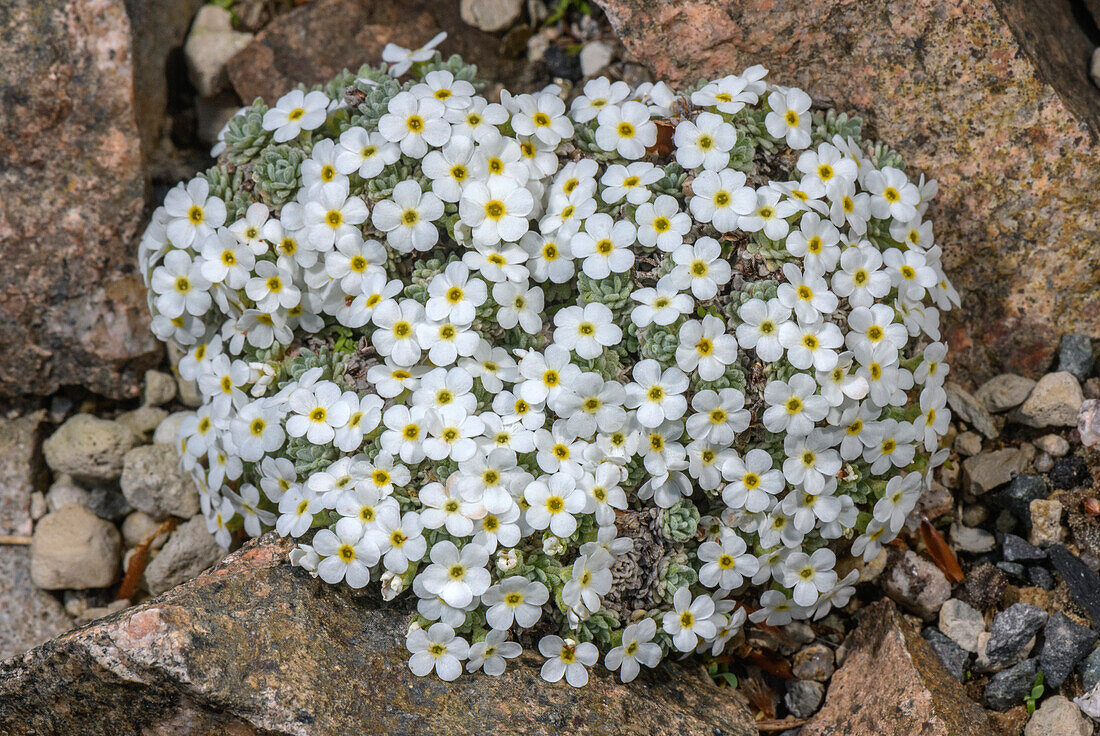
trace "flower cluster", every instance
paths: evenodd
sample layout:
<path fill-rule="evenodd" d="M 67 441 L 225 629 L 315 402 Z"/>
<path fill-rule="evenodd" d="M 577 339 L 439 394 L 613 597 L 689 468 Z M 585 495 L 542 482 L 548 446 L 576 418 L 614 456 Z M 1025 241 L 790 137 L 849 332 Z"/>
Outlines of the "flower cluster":
<path fill-rule="evenodd" d="M 273 529 L 299 541 L 291 560 L 329 583 L 377 584 L 387 600 L 408 591 L 417 611 L 407 639 L 412 671 L 453 680 L 464 669 L 498 675 L 526 643 L 544 655 L 543 677 L 582 686 L 599 658 L 627 682 L 668 655 L 721 650 L 747 620 L 773 625 L 821 616 L 850 600 L 856 575 L 837 572 L 846 557 L 874 558 L 899 531 L 944 454 L 936 448 L 948 424 L 938 315 L 959 299 L 945 277 L 926 211 L 936 183 L 909 180 L 897 152 L 861 140 L 859 120 L 816 109 L 801 90 L 769 85 L 760 66 L 686 90 L 593 79 L 567 107 L 558 88 L 486 101 L 472 69 L 429 48 L 386 48 L 384 66 L 345 73 L 323 88 L 293 90 L 269 109 L 259 99 L 230 121 L 217 148 L 218 166 L 169 192 L 141 242 L 141 259 L 157 336 L 181 349 L 180 376 L 198 382 L 204 404 L 180 424 L 178 452 L 201 490 L 203 512 L 220 542 Z"/>

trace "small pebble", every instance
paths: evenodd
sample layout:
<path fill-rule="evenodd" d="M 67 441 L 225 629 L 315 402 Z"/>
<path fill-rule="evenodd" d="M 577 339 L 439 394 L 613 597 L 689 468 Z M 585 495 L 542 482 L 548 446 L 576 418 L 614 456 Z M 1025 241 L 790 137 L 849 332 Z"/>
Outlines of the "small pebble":
<path fill-rule="evenodd" d="M 1054 458 L 1063 456 L 1067 454 L 1070 448 L 1069 442 L 1061 436 L 1056 434 L 1048 434 L 1035 440 L 1034 444 L 1038 449 Z"/>
<path fill-rule="evenodd" d="M 1056 584 L 1052 573 L 1045 568 L 1037 565 L 1029 567 L 1027 571 L 1028 579 L 1031 584 L 1044 590 L 1052 590 Z"/>
<path fill-rule="evenodd" d="M 974 432 L 967 431 L 957 435 L 954 444 L 954 448 L 961 456 L 971 456 L 976 455 L 982 451 L 982 439 L 980 435 Z"/>
<path fill-rule="evenodd" d="M 1049 454 L 1042 452 L 1035 458 L 1034 465 L 1035 469 L 1039 472 L 1047 472 L 1053 468 L 1054 460 Z"/>
<path fill-rule="evenodd" d="M 821 683 L 810 680 L 794 680 L 787 683 L 787 691 L 784 697 L 784 701 L 792 715 L 798 718 L 807 718 L 811 716 L 819 709 L 825 694 L 825 686 Z"/>
<path fill-rule="evenodd" d="M 969 553 L 980 554 L 991 551 L 996 545 L 996 540 L 993 534 L 982 529 L 952 524 L 949 533 L 950 539 L 956 549 Z"/>
<path fill-rule="evenodd" d="M 176 397 L 178 389 L 174 376 L 164 372 L 154 370 L 150 370 L 145 373 L 144 378 L 143 405 L 158 407 L 170 402 Z"/>
<path fill-rule="evenodd" d="M 611 46 L 601 41 L 590 41 L 584 45 L 579 54 L 579 59 L 582 75 L 586 77 L 596 76 L 611 62 L 613 51 Z"/>
<path fill-rule="evenodd" d="M 1023 702 L 1024 698 L 1030 693 L 1038 670 L 1038 664 L 1037 659 L 1028 659 L 1008 669 L 994 674 L 985 689 L 984 700 L 986 706 L 994 710 L 1003 711 Z"/>
<path fill-rule="evenodd" d="M 1092 690 L 1100 681 L 1100 648 L 1095 648 L 1078 664 L 1077 671 L 1082 679 L 1083 687 L 1086 692 Z"/>
<path fill-rule="evenodd" d="M 48 512 L 48 508 L 45 496 L 41 491 L 36 491 L 31 494 L 29 511 L 32 520 L 36 521 L 44 516 Z"/>
<path fill-rule="evenodd" d="M 922 631 L 922 636 L 950 674 L 962 683 L 965 679 L 967 666 L 969 659 L 969 653 L 950 638 L 936 629 L 929 627 Z"/>
<path fill-rule="evenodd" d="M 1034 380 L 1014 374 L 1001 374 L 984 383 L 975 393 L 975 397 L 991 412 L 998 413 L 1013 409 L 1021 405 L 1027 398 L 1036 383 Z"/>
<path fill-rule="evenodd" d="M 1027 642 L 1032 639 L 1047 620 L 1048 614 L 1040 608 L 1026 603 L 1015 603 L 996 615 L 990 627 L 990 636 L 986 652 L 990 662 L 995 663 L 1011 661 L 1023 651 Z"/>
<path fill-rule="evenodd" d="M 1019 409 L 1019 414 L 1023 423 L 1033 427 L 1074 427 L 1077 423 L 1077 415 L 1084 398 L 1078 379 L 1069 372 L 1062 371 L 1047 374 L 1040 379 L 1025 402 Z"/>
<path fill-rule="evenodd" d="M 1091 374 L 1094 363 L 1094 356 L 1091 339 L 1088 335 L 1080 334 L 1067 334 L 1062 337 L 1059 353 L 1058 371 L 1065 371 L 1075 376 L 1078 381 L 1085 381 Z"/>
<path fill-rule="evenodd" d="M 1044 643 L 1040 657 L 1040 667 L 1044 674 L 1047 684 L 1052 688 L 1059 688 L 1076 666 L 1094 647 L 1098 639 L 1097 633 L 1075 622 L 1061 612 L 1056 612 L 1048 620 L 1044 628 Z"/>
<path fill-rule="evenodd" d="M 1093 398 L 1085 401 L 1080 408 L 1077 421 L 1077 427 L 1083 446 L 1095 448 L 1100 446 L 1100 399 Z"/>
<path fill-rule="evenodd" d="M 803 648 L 794 655 L 792 663 L 792 671 L 797 678 L 805 680 L 812 680 L 823 683 L 828 681 L 834 670 L 834 658 L 833 651 L 828 647 L 822 644 L 812 644 Z"/>
<path fill-rule="evenodd" d="M 984 618 L 980 612 L 962 600 L 956 599 L 948 599 L 940 609 L 938 628 L 945 635 L 966 651 L 975 653 L 978 649 L 978 638 L 985 630 Z"/>
<path fill-rule="evenodd" d="M 1029 561 L 1033 561 L 1045 559 L 1047 555 L 1045 551 L 1031 544 L 1017 535 L 1011 534 L 1006 534 L 1002 542 L 1002 553 L 1005 560 L 1010 562 Z"/>
<path fill-rule="evenodd" d="M 1032 716 L 1023 732 L 1023 736 L 1091 736 L 1094 728 L 1075 703 L 1060 695 L 1055 695 L 1044 700 Z"/>
<path fill-rule="evenodd" d="M 1067 529 L 1061 523 L 1063 508 L 1062 504 L 1058 501 L 1042 499 L 1031 500 L 1030 507 L 1031 529 L 1029 542 L 1035 546 L 1044 548 L 1063 541 Z"/>

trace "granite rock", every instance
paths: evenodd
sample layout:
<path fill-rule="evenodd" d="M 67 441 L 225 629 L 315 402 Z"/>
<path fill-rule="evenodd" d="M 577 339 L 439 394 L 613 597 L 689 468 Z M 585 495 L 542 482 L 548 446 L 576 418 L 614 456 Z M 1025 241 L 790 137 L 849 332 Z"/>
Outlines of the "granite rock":
<path fill-rule="evenodd" d="M 892 602 L 884 600 L 869 605 L 860 612 L 859 625 L 846 641 L 847 654 L 842 665 L 832 677 L 824 707 L 801 729 L 800 736 L 838 736 L 842 734 L 875 734 L 879 736 L 993 736 L 982 708 L 969 699 L 961 684 L 945 668 L 929 645 L 899 613 Z"/>
<path fill-rule="evenodd" d="M 1088 335 L 1078 334 L 1063 335 L 1060 346 L 1057 370 L 1072 373 L 1081 383 L 1091 376 L 1095 360 L 1091 339 Z"/>
<path fill-rule="evenodd" d="M 524 5 L 523 0 L 460 0 L 460 16 L 465 23 L 486 32 L 497 32 L 506 30 L 518 20 L 523 10 Z"/>
<path fill-rule="evenodd" d="M 1046 683 L 1052 688 L 1058 688 L 1072 672 L 1074 668 L 1094 647 L 1098 639 L 1097 633 L 1073 621 L 1063 613 L 1057 611 L 1049 619 L 1044 628 L 1044 643 L 1040 656 L 1040 668 L 1044 673 Z"/>
<path fill-rule="evenodd" d="M 981 453 L 963 461 L 963 472 L 970 490 L 974 493 L 980 495 L 1010 482 L 1016 474 L 1021 473 L 1026 467 L 1026 456 L 1016 447 L 1007 447 L 1003 449 Z"/>
<path fill-rule="evenodd" d="M 28 535 L 31 531 L 31 497 L 35 490 L 43 486 L 43 465 L 41 455 L 41 429 L 47 413 L 41 410 L 16 418 L 0 418 L 0 535 Z"/>
<path fill-rule="evenodd" d="M 1079 707 L 1062 695 L 1056 695 L 1043 701 L 1031 718 L 1024 730 L 1023 736 L 1092 736 L 1095 727 L 1082 713 Z"/>
<path fill-rule="evenodd" d="M 659 673 L 646 673 L 627 686 L 595 667 L 587 687 L 579 689 L 543 682 L 537 674 L 542 659 L 530 651 L 512 662 L 501 677 L 465 676 L 452 683 L 410 674 L 404 640 L 411 613 L 406 600 L 388 604 L 327 584 L 286 563 L 291 544 L 269 537 L 246 545 L 205 575 L 162 596 L 69 633 L 0 666 L 0 732 L 14 736 L 62 732 L 76 736 L 137 736 L 141 734 L 204 734 L 324 736 L 369 732 L 408 736 L 480 736 L 491 725 L 493 734 L 621 734 L 625 736 L 673 733 L 689 736 L 756 736 L 752 718 L 727 691 L 720 691 L 697 669 L 670 663 Z"/>
<path fill-rule="evenodd" d="M 988 439 L 995 439 L 999 434 L 999 429 L 991 414 L 979 400 L 960 386 L 952 382 L 947 382 L 944 386 L 947 397 L 947 402 L 955 417 L 965 422 Z"/>
<path fill-rule="evenodd" d="M 883 584 L 884 591 L 901 606 L 925 619 L 935 618 L 942 605 L 951 596 L 951 584 L 935 564 L 914 552 L 909 550 L 898 554 L 892 554 Z"/>
<path fill-rule="evenodd" d="M 831 107 L 858 112 L 913 168 L 939 181 L 939 195 L 930 212 L 949 274 L 961 291 L 966 307 L 945 316 L 944 333 L 952 349 L 952 377 L 983 379 L 1006 370 L 1035 377 L 1051 364 L 1061 335 L 1067 332 L 1100 333 L 1100 292 L 1086 275 L 1100 272 L 1100 249 L 1095 247 L 1100 229 L 1100 99 L 1086 73 L 1094 44 L 1067 4 L 1034 3 L 1029 0 L 971 0 L 963 4 L 922 0 L 864 0 L 860 2 L 748 0 L 732 3 L 710 1 L 598 0 L 629 53 L 670 83 L 684 85 L 763 63 L 773 84 L 798 86 Z"/>
<path fill-rule="evenodd" d="M 365 3 L 355 0 L 319 0 L 275 18 L 253 41 L 230 61 L 228 72 L 233 87 L 244 101 L 262 97 L 270 103 L 301 83 L 308 85 L 325 82 L 345 68 L 356 69 L 363 63 L 377 65 L 384 46 L 389 42 L 412 49 L 425 43 L 443 29 L 449 36 L 438 48 L 445 58 L 457 52 L 469 63 L 477 64 L 481 76 L 517 92 L 521 91 L 524 66 L 521 61 L 504 59 L 497 54 L 500 40 L 491 34 L 470 27 L 462 21 L 457 3 L 428 0 L 381 0 Z"/>
<path fill-rule="evenodd" d="M 62 385 L 78 384 L 104 395 L 122 398 L 139 394 L 141 373 L 157 361 L 162 351 L 152 332 L 141 277 L 134 271 L 134 248 L 144 223 L 145 176 L 142 166 L 142 140 L 136 112 L 135 73 L 144 75 L 143 64 L 133 64 L 131 25 L 124 0 L 10 0 L 0 5 L 0 65 L 5 71 L 0 83 L 0 203 L 0 315 L 0 395 L 53 393 Z"/>
<path fill-rule="evenodd" d="M 1023 661 L 1011 667 L 993 675 L 986 687 L 983 700 L 987 707 L 999 711 L 1004 711 L 1022 702 L 1031 690 L 1038 671 L 1038 660 L 1033 658 Z"/>
<path fill-rule="evenodd" d="M 24 546 L 0 545 L 0 598 L 4 602 L 0 607 L 0 661 L 21 653 L 69 629 L 72 623 L 60 602 L 49 593 L 36 587 L 31 579 L 31 563 L 30 550 Z"/>
<path fill-rule="evenodd" d="M 826 691 L 825 685 L 819 682 L 811 680 L 794 680 L 787 683 L 784 702 L 792 715 L 797 718 L 807 718 L 813 715 L 820 707 Z"/>
<path fill-rule="evenodd" d="M 994 664 L 1010 661 L 1018 656 L 1047 620 L 1048 614 L 1040 608 L 1026 603 L 1015 603 L 997 614 L 994 618 L 989 631 L 990 635 L 986 651 L 989 660 Z"/>

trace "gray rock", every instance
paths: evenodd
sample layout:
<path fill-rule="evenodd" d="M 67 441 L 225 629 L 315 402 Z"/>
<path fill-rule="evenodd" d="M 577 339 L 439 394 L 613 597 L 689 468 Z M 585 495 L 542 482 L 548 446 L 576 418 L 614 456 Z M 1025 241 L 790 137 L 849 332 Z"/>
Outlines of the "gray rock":
<path fill-rule="evenodd" d="M 1080 558 L 1070 552 L 1063 545 L 1053 545 L 1049 551 L 1050 558 L 1055 568 L 1065 582 L 1074 601 L 1089 614 L 1094 626 L 1100 626 L 1100 575 Z"/>
<path fill-rule="evenodd" d="M 1002 551 L 1005 561 L 1018 562 L 1022 561 L 1027 562 L 1045 559 L 1047 555 L 1045 551 L 1031 544 L 1015 534 L 1005 534 L 1002 545 Z"/>
<path fill-rule="evenodd" d="M 206 5 L 200 9 L 193 23 L 184 46 L 184 54 L 190 79 L 201 97 L 209 97 L 218 93 L 228 85 L 226 67 L 231 58 L 251 42 L 254 34 L 235 31 L 232 26 L 232 17 L 226 9 L 213 5 Z"/>
<path fill-rule="evenodd" d="M 1098 639 L 1097 633 L 1086 627 L 1076 623 L 1061 612 L 1057 612 L 1049 618 L 1044 628 L 1045 641 L 1040 656 L 1040 667 L 1044 674 L 1045 682 L 1052 688 L 1059 688 L 1078 663 L 1092 650 Z"/>
<path fill-rule="evenodd" d="M 1092 347 L 1092 340 L 1088 335 L 1080 334 L 1063 335 L 1059 351 L 1058 371 L 1071 373 L 1078 381 L 1083 382 L 1091 375 L 1095 359 Z"/>
<path fill-rule="evenodd" d="M 968 431 L 958 434 L 953 445 L 956 452 L 963 456 L 973 456 L 979 454 L 982 449 L 982 436 L 975 432 Z"/>
<path fill-rule="evenodd" d="M 1100 399 L 1088 399 L 1081 404 L 1077 420 L 1077 427 L 1083 446 L 1096 448 L 1100 446 Z"/>
<path fill-rule="evenodd" d="M 997 568 L 1005 572 L 1008 576 L 1017 580 L 1023 580 L 1025 576 L 1026 572 L 1025 568 L 1022 564 L 1014 562 L 1006 562 L 1002 561 L 996 563 Z"/>
<path fill-rule="evenodd" d="M 128 427 L 133 433 L 141 438 L 143 442 L 149 442 L 155 430 L 168 415 L 167 411 L 159 407 L 143 406 L 133 411 L 125 412 L 116 416 L 116 421 Z"/>
<path fill-rule="evenodd" d="M 1041 588 L 1044 590 L 1052 590 L 1055 586 L 1055 581 L 1052 573 L 1045 568 L 1040 566 L 1030 566 L 1027 571 L 1028 580 L 1033 586 Z"/>
<path fill-rule="evenodd" d="M 138 443 L 139 439 L 125 425 L 83 413 L 75 415 L 68 420 L 45 441 L 43 449 L 47 465 L 56 473 L 67 473 L 77 481 L 106 482 L 116 482 L 121 475 L 124 455 Z"/>
<path fill-rule="evenodd" d="M 1036 659 L 1028 659 L 1008 669 L 993 675 L 986 687 L 984 695 L 984 702 L 986 707 L 999 711 L 1005 711 L 1022 702 L 1030 692 L 1038 671 L 1038 663 Z"/>
<path fill-rule="evenodd" d="M 965 682 L 967 667 L 969 657 L 969 653 L 950 638 L 934 628 L 928 627 L 922 632 L 922 636 L 950 674 L 960 682 Z"/>
<path fill-rule="evenodd" d="M 951 596 L 951 586 L 944 574 L 931 562 L 909 549 L 903 553 L 892 555 L 883 586 L 889 597 L 902 606 L 925 619 L 932 619 L 937 615 L 942 605 Z"/>
<path fill-rule="evenodd" d="M 787 690 L 784 697 L 784 701 L 792 715 L 798 718 L 807 718 L 813 715 L 820 707 L 825 694 L 825 687 L 822 683 L 810 680 L 794 680 L 787 683 Z"/>
<path fill-rule="evenodd" d="M 1100 683 L 1080 697 L 1074 699 L 1074 704 L 1078 706 L 1082 711 L 1086 715 L 1095 721 L 1100 721 Z"/>
<path fill-rule="evenodd" d="M 218 545 L 213 536 L 207 530 L 205 520 L 201 515 L 194 517 L 178 527 L 161 550 L 146 567 L 145 577 L 150 593 L 156 595 L 191 579 L 222 558 L 225 551 Z"/>
<path fill-rule="evenodd" d="M 1083 687 L 1086 692 L 1091 690 L 1100 683 L 1100 648 L 1095 648 L 1079 663 L 1077 670 L 1082 679 Z"/>
<path fill-rule="evenodd" d="M 1031 522 L 1030 505 L 1033 500 L 1045 498 L 1048 492 L 1047 482 L 1043 477 L 1034 475 L 1021 474 L 1014 477 L 1008 487 L 997 495 L 998 502 L 1008 510 L 1025 528 L 1029 527 Z"/>
<path fill-rule="evenodd" d="M 1055 695 L 1043 701 L 1024 728 L 1023 736 L 1091 736 L 1094 729 L 1093 724 L 1087 720 L 1078 706 L 1062 695 Z"/>
<path fill-rule="evenodd" d="M 985 630 L 985 624 L 983 615 L 964 601 L 957 599 L 950 599 L 944 603 L 939 612 L 939 630 L 961 648 L 972 653 L 978 651 L 978 638 Z"/>
<path fill-rule="evenodd" d="M 119 521 L 134 509 L 120 491 L 113 488 L 98 487 L 91 490 L 87 505 L 90 510 L 101 518 L 110 521 Z"/>
<path fill-rule="evenodd" d="M 120 535 L 114 525 L 99 518 L 84 506 L 68 505 L 56 511 L 48 514 L 36 525 L 31 544 L 31 575 L 36 586 L 47 590 L 101 588 L 109 586 L 117 579 L 120 559 Z"/>
<path fill-rule="evenodd" d="M 177 396 L 177 385 L 174 377 L 168 373 L 155 370 L 148 370 L 144 376 L 143 405 L 158 407 L 169 403 Z"/>
<path fill-rule="evenodd" d="M 174 447 L 166 444 L 154 444 L 133 449 L 125 456 L 121 484 L 122 492 L 133 507 L 146 513 L 155 519 L 162 520 L 170 516 L 189 518 L 198 513 L 200 509 L 198 493 L 191 476 L 181 471 Z"/>
<path fill-rule="evenodd" d="M 29 513 L 32 520 L 37 521 L 49 511 L 44 493 L 36 491 L 31 494 Z"/>
<path fill-rule="evenodd" d="M 518 20 L 523 8 L 523 0 L 461 0 L 460 7 L 460 14 L 463 21 L 472 26 L 488 32 L 494 32 L 506 30 Z"/>
<path fill-rule="evenodd" d="M 1036 457 L 1033 464 L 1036 471 L 1042 473 L 1048 472 L 1053 468 L 1054 460 L 1049 454 L 1043 452 Z"/>
<path fill-rule="evenodd" d="M 32 581 L 30 551 L 26 546 L 0 545 L 0 632 L 0 661 L 22 653 L 69 629 L 72 623 L 61 604 L 50 594 L 37 588 Z"/>
<path fill-rule="evenodd" d="M 595 76 L 610 64 L 613 54 L 613 48 L 608 44 L 601 41 L 590 41 L 584 45 L 579 54 L 582 75 L 586 77 Z"/>
<path fill-rule="evenodd" d="M 1032 390 L 1028 398 L 1019 409 L 1020 418 L 1023 423 L 1033 427 L 1074 427 L 1077 423 L 1078 412 L 1084 400 L 1080 383 L 1071 373 L 1063 371 L 1044 375 Z"/>
<path fill-rule="evenodd" d="M 1010 447 L 999 450 L 981 453 L 963 461 L 963 471 L 967 480 L 968 486 L 972 493 L 980 495 L 1010 482 L 1016 474 L 1023 472 L 1027 463 L 1026 456 L 1018 448 Z"/>
<path fill-rule="evenodd" d="M 999 375 L 985 382 L 975 393 L 975 397 L 991 412 L 998 413 L 1013 409 L 1021 405 L 1027 398 L 1036 383 L 1033 379 L 1010 373 Z"/>
<path fill-rule="evenodd" d="M 792 659 L 792 671 L 797 678 L 804 680 L 812 680 L 823 683 L 827 682 L 832 675 L 835 668 L 834 661 L 834 654 L 832 649 L 822 644 L 811 644 L 796 652 Z"/>
<path fill-rule="evenodd" d="M 987 438 L 994 439 L 999 435 L 999 430 L 990 413 L 981 402 L 959 385 L 948 381 L 944 386 L 947 396 L 947 402 L 955 416 L 968 424 Z"/>
<path fill-rule="evenodd" d="M 1034 441 L 1035 446 L 1041 451 L 1046 453 L 1053 458 L 1062 457 L 1068 453 L 1070 448 L 1069 442 L 1060 435 L 1051 433 L 1043 436 Z"/>
<path fill-rule="evenodd" d="M 1048 614 L 1040 608 L 1026 603 L 1015 603 L 995 616 L 990 628 L 990 636 L 986 652 L 991 663 L 1004 663 L 1018 656 L 1025 646 L 1035 635 L 1047 620 Z"/>
<path fill-rule="evenodd" d="M 52 512 L 71 504 L 83 506 L 88 506 L 90 495 L 88 491 L 74 483 L 66 476 L 51 485 L 45 496 L 47 511 Z"/>
<path fill-rule="evenodd" d="M 1033 545 L 1043 548 L 1062 542 L 1065 536 L 1066 529 L 1061 522 L 1063 507 L 1059 501 L 1043 499 L 1035 499 L 1030 502 L 1029 507 L 1031 526 L 1029 541 Z"/>
<path fill-rule="evenodd" d="M 948 535 L 956 549 L 969 553 L 980 554 L 991 551 L 996 545 L 996 540 L 993 534 L 982 529 L 964 526 L 957 524 L 952 524 Z"/>

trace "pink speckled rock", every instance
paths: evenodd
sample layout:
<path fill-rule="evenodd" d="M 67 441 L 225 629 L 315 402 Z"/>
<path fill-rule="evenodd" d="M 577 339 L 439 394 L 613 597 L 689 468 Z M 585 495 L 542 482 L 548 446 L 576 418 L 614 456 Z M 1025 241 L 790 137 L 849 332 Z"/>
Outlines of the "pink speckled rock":
<path fill-rule="evenodd" d="M 1100 155 L 1095 138 L 1100 98 L 1086 77 L 1092 46 L 1066 10 L 1025 0 L 840 0 L 599 0 L 629 51 L 672 83 L 691 83 L 699 77 L 721 75 L 759 63 L 769 68 L 772 83 L 801 86 L 819 101 L 861 114 L 869 131 L 901 152 L 909 166 L 940 181 L 940 193 L 931 213 L 949 272 L 965 298 L 965 307 L 952 313 L 944 327 L 953 351 L 954 376 L 978 381 L 1005 370 L 1036 377 L 1046 371 L 1062 333 L 1100 334 Z"/>

